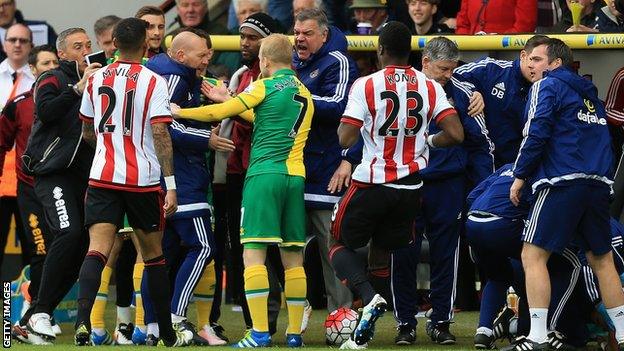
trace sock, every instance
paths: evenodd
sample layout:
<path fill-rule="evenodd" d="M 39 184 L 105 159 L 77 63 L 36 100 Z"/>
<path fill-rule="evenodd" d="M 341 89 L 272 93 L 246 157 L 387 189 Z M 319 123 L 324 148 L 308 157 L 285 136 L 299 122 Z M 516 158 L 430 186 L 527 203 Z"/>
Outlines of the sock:
<path fill-rule="evenodd" d="M 171 316 L 172 323 L 179 323 L 187 319 L 185 318 L 187 317 L 177 315 L 172 313 Z"/>
<path fill-rule="evenodd" d="M 92 329 L 92 333 L 96 334 L 98 336 L 102 336 L 106 334 L 106 332 L 104 328 L 99 328 L 93 327 Z"/>
<path fill-rule="evenodd" d="M 268 303 L 269 285 L 267 269 L 265 265 L 256 265 L 245 268 L 244 273 L 244 285 L 245 293 L 253 324 L 253 329 L 258 332 L 268 332 Z"/>
<path fill-rule="evenodd" d="M 307 290 L 306 275 L 303 267 L 296 267 L 284 271 L 285 288 L 284 289 L 288 313 L 288 323 L 287 334 L 301 334 L 301 327 Z"/>
<path fill-rule="evenodd" d="M 79 289 L 77 301 L 78 308 L 75 327 L 76 329 L 82 322 L 90 332 L 91 329 L 90 318 L 91 310 L 99 288 L 100 286 L 101 275 L 107 260 L 106 256 L 99 252 L 95 251 L 89 251 L 86 255 L 81 267 L 79 274 Z"/>
<path fill-rule="evenodd" d="M 361 261 L 355 251 L 341 245 L 337 245 L 332 247 L 329 254 L 331 263 L 334 268 L 336 275 L 341 281 L 346 282 L 349 287 L 357 292 L 361 296 L 364 305 L 368 304 L 372 300 L 376 293 L 369 281 L 364 266 L 360 263 Z"/>
<path fill-rule="evenodd" d="M 105 323 L 104 316 L 107 300 L 109 289 L 109 284 L 111 275 L 113 271 L 111 267 L 105 266 L 102 271 L 101 276 L 101 280 L 100 284 L 95 301 L 94 301 L 92 310 L 90 316 L 91 325 L 94 330 L 98 329 L 105 330 Z M 103 334 L 97 334 L 102 336 Z"/>
<path fill-rule="evenodd" d="M 547 320 L 548 308 L 529 308 L 529 312 L 530 318 L 531 323 L 530 332 L 527 338 L 534 342 L 541 343 L 547 341 Z"/>
<path fill-rule="evenodd" d="M 477 327 L 476 333 L 480 334 L 484 334 L 489 337 L 493 336 L 493 330 L 489 328 L 485 327 L 479 327 L 478 329 Z"/>
<path fill-rule="evenodd" d="M 493 328 L 493 322 L 496 317 L 498 310 L 499 312 L 504 305 L 506 300 L 506 292 L 509 286 L 509 283 L 498 281 L 488 280 L 483 289 L 478 327 L 485 327 L 491 329 Z"/>
<path fill-rule="evenodd" d="M 132 320 L 131 315 L 131 311 L 130 307 L 123 307 L 117 306 L 117 322 L 118 324 L 122 323 L 127 324 L 131 323 Z"/>
<path fill-rule="evenodd" d="M 216 274 L 214 262 L 213 260 L 205 269 L 195 289 L 194 294 L 195 302 L 197 313 L 197 324 L 199 328 L 209 324 L 209 318 L 212 308 L 216 285 Z"/>
<path fill-rule="evenodd" d="M 615 327 L 615 337 L 618 343 L 624 342 L 624 305 L 611 308 L 606 310 Z"/>
<path fill-rule="evenodd" d="M 147 333 L 148 335 L 151 334 L 158 338 L 160 337 L 160 335 L 158 325 L 157 323 L 148 323 L 146 327 Z"/>
<path fill-rule="evenodd" d="M 133 282 L 135 297 L 135 327 L 142 327 L 145 325 L 144 318 L 144 311 L 141 292 L 141 284 L 144 267 L 144 263 L 135 263 L 133 271 Z M 141 330 L 142 332 L 145 330 Z"/>
<path fill-rule="evenodd" d="M 170 311 L 170 302 L 169 281 L 166 268 L 164 256 L 160 256 L 144 262 L 145 268 L 145 273 L 148 277 L 148 287 L 152 301 L 160 333 L 160 338 L 168 345 L 172 344 L 176 341 L 176 336 L 172 326 Z"/>
<path fill-rule="evenodd" d="M 390 303 L 392 302 L 392 297 L 390 277 L 390 267 L 385 268 L 377 269 L 370 270 L 367 277 L 370 284 L 373 287 L 374 291 L 378 293 L 385 299 Z"/>

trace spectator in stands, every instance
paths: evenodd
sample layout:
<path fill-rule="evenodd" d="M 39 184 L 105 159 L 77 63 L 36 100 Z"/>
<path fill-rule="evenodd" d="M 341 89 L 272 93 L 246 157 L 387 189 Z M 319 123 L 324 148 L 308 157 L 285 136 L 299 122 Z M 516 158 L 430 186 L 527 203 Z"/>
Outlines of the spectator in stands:
<path fill-rule="evenodd" d="M 622 67 L 615 75 L 610 84 L 605 100 L 605 106 L 608 122 L 613 125 L 620 126 L 624 124 L 624 67 Z"/>
<path fill-rule="evenodd" d="M 146 21 L 149 25 L 147 31 L 148 49 L 145 57 L 150 58 L 158 54 L 163 52 L 161 45 L 164 38 L 165 30 L 165 16 L 163 11 L 159 8 L 155 6 L 144 6 L 139 9 L 135 15 L 135 17 Z"/>
<path fill-rule="evenodd" d="M 356 156 L 353 151 L 343 152 L 338 142 L 337 130 L 341 116 L 346 106 L 350 86 L 358 76 L 357 67 L 347 54 L 347 42 L 343 33 L 335 27 L 329 26 L 327 17 L 321 9 L 308 9 L 301 12 L 296 16 L 294 25 L 295 43 L 295 51 L 293 55 L 293 64 L 302 82 L 313 94 L 314 116 L 304 153 L 304 163 L 306 167 L 305 195 L 307 216 L 312 230 L 307 232 L 317 236 L 321 255 L 328 307 L 330 311 L 343 306 L 351 306 L 351 296 L 348 289 L 337 279 L 328 259 L 328 242 L 332 210 L 349 184 L 353 163 L 358 163 L 361 156 Z"/>
<path fill-rule="evenodd" d="M 178 14 L 174 23 L 181 27 L 190 27 L 203 30 L 210 35 L 225 35 L 229 34 L 227 28 L 216 21 L 211 21 L 209 16 L 207 0 L 176 0 L 177 5 L 176 7 Z M 240 66 L 240 54 L 237 52 L 215 52 L 210 64 L 225 64 L 231 71 L 235 71 Z M 173 30 L 166 35 L 172 35 Z"/>
<path fill-rule="evenodd" d="M 457 16 L 457 23 L 456 34 L 491 34 L 514 33 L 526 33 L 533 32 L 536 26 L 537 10 L 537 0 L 462 0 L 460 11 Z"/>
<path fill-rule="evenodd" d="M 53 28 L 44 21 L 25 20 L 21 12 L 17 9 L 15 0 L 0 0 L 0 38 L 4 38 L 7 29 L 13 24 L 18 23 L 24 24 L 28 26 L 33 34 L 32 45 L 42 45 L 46 44 L 55 45 L 57 35 Z M 0 60 L 4 60 L 6 57 L 5 51 L 0 46 Z"/>
<path fill-rule="evenodd" d="M 597 19 L 596 28 L 599 32 L 608 33 L 619 33 L 624 32 L 624 15 L 616 9 L 616 0 L 607 0 L 607 6 L 603 6 L 597 13 Z M 624 1 L 622 1 L 623 7 L 624 5 Z"/>
<path fill-rule="evenodd" d="M 254 14 L 262 12 L 267 14 L 267 10 L 268 0 L 234 0 L 231 4 L 235 4 L 236 24 L 235 31 L 238 31 L 239 26 L 250 16 Z"/>
<path fill-rule="evenodd" d="M 453 30 L 449 28 L 446 24 L 435 22 L 435 16 L 438 11 L 439 0 L 407 0 L 409 14 L 414 24 L 414 25 L 411 29 L 413 35 L 428 35 L 444 33 L 453 33 Z"/>
<path fill-rule="evenodd" d="M 122 19 L 115 15 L 109 15 L 100 18 L 96 21 L 93 28 L 98 46 L 103 50 L 105 54 L 107 59 L 112 58 L 116 49 L 113 43 L 112 33 L 114 26 Z"/>
<path fill-rule="evenodd" d="M 456 29 L 456 18 L 459 11 L 460 10 L 461 0 L 445 0 L 439 2 L 438 8 L 438 12 L 436 18 L 437 21 L 446 25 L 450 28 L 454 30 Z"/>
<path fill-rule="evenodd" d="M 323 4 L 322 0 L 293 0 L 292 2 L 293 14 L 293 18 L 294 18 L 302 11 L 306 9 L 310 9 L 314 8 L 323 9 Z"/>
<path fill-rule="evenodd" d="M 562 18 L 562 10 L 563 0 L 537 0 L 537 23 L 536 32 L 541 33 L 549 30 L 560 22 Z"/>
<path fill-rule="evenodd" d="M 560 23 L 553 28 L 553 32 L 559 33 L 564 32 L 597 32 L 596 27 L 597 13 L 600 9 L 600 5 L 603 1 L 591 0 L 566 0 L 566 7 L 563 11 L 562 19 Z M 573 25 L 573 21 L 572 14 L 570 10 L 570 4 L 575 1 L 583 6 L 580 23 L 577 27 Z"/>
<path fill-rule="evenodd" d="M 377 34 L 385 22 L 386 23 L 389 19 L 389 14 L 385 2 L 381 0 L 354 0 L 350 8 L 354 13 L 354 17 L 357 23 L 371 23 L 371 34 Z"/>

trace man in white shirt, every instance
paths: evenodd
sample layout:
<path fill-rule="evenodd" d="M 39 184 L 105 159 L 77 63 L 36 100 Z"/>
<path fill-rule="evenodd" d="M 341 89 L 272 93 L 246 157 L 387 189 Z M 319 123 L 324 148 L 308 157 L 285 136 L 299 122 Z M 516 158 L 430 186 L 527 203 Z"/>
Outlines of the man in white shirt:
<path fill-rule="evenodd" d="M 35 78 L 30 69 L 27 62 L 28 56 L 32 48 L 32 33 L 28 27 L 22 24 L 15 24 L 7 29 L 4 39 L 3 46 L 6 50 L 7 58 L 0 63 L 0 111 L 10 98 L 30 90 L 35 80 Z"/>

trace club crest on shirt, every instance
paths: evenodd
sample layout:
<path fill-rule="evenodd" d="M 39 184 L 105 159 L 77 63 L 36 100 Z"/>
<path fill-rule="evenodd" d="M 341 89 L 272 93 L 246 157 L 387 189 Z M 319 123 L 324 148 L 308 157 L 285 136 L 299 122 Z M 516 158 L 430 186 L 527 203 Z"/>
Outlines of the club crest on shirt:
<path fill-rule="evenodd" d="M 311 78 L 315 78 L 317 77 L 319 73 L 319 69 L 316 69 L 310 73 L 309 76 Z"/>

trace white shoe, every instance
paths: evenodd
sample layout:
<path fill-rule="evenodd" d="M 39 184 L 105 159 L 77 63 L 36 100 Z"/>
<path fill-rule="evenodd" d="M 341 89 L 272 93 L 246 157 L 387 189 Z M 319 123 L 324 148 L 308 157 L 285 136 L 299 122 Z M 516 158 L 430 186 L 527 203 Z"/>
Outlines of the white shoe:
<path fill-rule="evenodd" d="M 366 343 L 362 345 L 358 345 L 355 341 L 350 338 L 340 346 L 340 349 L 350 349 L 357 350 L 366 349 L 368 345 Z"/>
<path fill-rule="evenodd" d="M 383 315 L 387 308 L 387 303 L 381 295 L 376 294 L 370 302 L 362 308 L 362 313 L 359 319 L 358 324 L 352 336 L 355 342 L 359 345 L 364 345 L 373 338 L 374 330 L 374 326 L 377 319 Z"/>
<path fill-rule="evenodd" d="M 40 336 L 46 339 L 52 339 L 52 340 L 56 338 L 54 331 L 51 326 L 50 320 L 50 316 L 45 313 L 37 313 L 32 315 L 28 322 L 27 329 L 32 333 L 38 334 Z"/>
<path fill-rule="evenodd" d="M 301 326 L 301 334 L 304 334 L 308 326 L 309 321 L 312 314 L 313 310 L 308 300 L 306 298 L 304 306 L 304 311 Z"/>
<path fill-rule="evenodd" d="M 20 326 L 18 321 L 13 327 L 11 334 L 12 338 L 22 343 L 34 345 L 52 345 L 52 343 L 37 335 L 27 330 L 26 326 Z"/>
<path fill-rule="evenodd" d="M 112 337 L 117 345 L 133 345 L 132 339 L 132 335 L 134 327 L 133 327 L 132 323 L 127 324 L 123 323 L 119 323 L 116 327 Z"/>
<path fill-rule="evenodd" d="M 53 321 L 51 317 L 51 326 L 53 331 L 55 335 L 61 335 L 62 333 L 62 331 L 59 324 L 57 323 L 52 323 Z"/>
<path fill-rule="evenodd" d="M 198 333 L 198 335 L 205 339 L 208 342 L 210 346 L 217 346 L 226 345 L 227 343 L 228 342 L 222 339 L 217 335 L 216 334 L 213 329 L 210 325 L 204 325 Z"/>

